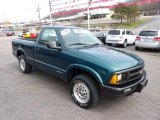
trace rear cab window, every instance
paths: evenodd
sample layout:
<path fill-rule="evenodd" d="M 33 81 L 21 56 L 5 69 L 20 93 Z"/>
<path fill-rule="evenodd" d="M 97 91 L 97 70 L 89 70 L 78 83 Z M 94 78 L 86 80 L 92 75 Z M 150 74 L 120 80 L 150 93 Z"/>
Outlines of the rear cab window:
<path fill-rule="evenodd" d="M 158 31 L 141 31 L 139 34 L 139 36 L 158 36 Z"/>
<path fill-rule="evenodd" d="M 120 30 L 110 30 L 108 33 L 108 35 L 120 35 Z"/>

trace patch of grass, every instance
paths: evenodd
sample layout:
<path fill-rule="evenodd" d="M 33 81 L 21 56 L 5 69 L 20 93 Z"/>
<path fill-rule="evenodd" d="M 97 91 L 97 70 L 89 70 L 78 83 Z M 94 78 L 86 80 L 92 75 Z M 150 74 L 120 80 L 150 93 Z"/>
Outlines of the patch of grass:
<path fill-rule="evenodd" d="M 107 23 L 97 24 L 91 24 L 90 27 L 93 28 L 99 27 L 100 28 L 103 30 L 105 30 L 109 28 L 118 29 L 116 28 L 123 29 L 121 28 L 126 29 L 132 29 L 139 26 L 140 25 L 145 22 L 149 20 L 147 19 L 140 19 L 142 20 L 137 20 L 134 22 L 129 22 L 131 23 L 127 22 L 120 24 L 122 23 L 111 23 L 105 24 Z M 87 27 L 87 25 L 80 25 L 80 27 L 88 28 Z"/>
<path fill-rule="evenodd" d="M 120 24 L 116 27 L 120 28 L 127 29 L 132 29 L 137 27 L 146 21 L 148 20 L 144 19 L 140 19 L 142 20 L 138 20 L 134 22 L 128 22 Z"/>

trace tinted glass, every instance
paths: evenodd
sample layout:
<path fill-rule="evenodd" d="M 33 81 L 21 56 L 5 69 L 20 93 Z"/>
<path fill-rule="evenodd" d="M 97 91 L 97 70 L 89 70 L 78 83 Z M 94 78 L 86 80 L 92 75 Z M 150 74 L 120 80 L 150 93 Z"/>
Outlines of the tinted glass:
<path fill-rule="evenodd" d="M 57 41 L 58 40 L 57 35 L 55 29 L 45 28 L 47 29 L 44 29 L 41 35 L 41 37 L 39 41 L 39 44 L 45 45 L 49 42 L 48 41 L 54 40 L 52 41 Z"/>
<path fill-rule="evenodd" d="M 98 44 L 102 44 L 99 39 L 92 34 L 88 30 L 76 28 L 61 28 L 63 29 L 59 29 L 61 30 L 59 31 L 67 48 L 72 48 L 76 47 L 77 48 L 89 45 Z"/>
<path fill-rule="evenodd" d="M 123 30 L 122 35 L 125 35 L 125 31 L 124 32 Z"/>
<path fill-rule="evenodd" d="M 129 35 L 130 35 L 130 31 L 126 31 L 126 34 Z"/>
<path fill-rule="evenodd" d="M 156 31 L 141 31 L 139 34 L 139 36 L 158 36 L 158 32 Z"/>
<path fill-rule="evenodd" d="M 134 35 L 133 34 L 130 30 L 130 35 Z"/>
<path fill-rule="evenodd" d="M 109 35 L 120 35 L 120 30 L 110 30 L 108 34 Z"/>

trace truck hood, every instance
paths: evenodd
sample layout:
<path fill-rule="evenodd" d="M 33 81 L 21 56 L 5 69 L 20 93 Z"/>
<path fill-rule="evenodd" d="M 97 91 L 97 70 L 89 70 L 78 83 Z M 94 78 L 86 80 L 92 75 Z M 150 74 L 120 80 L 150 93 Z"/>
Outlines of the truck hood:
<path fill-rule="evenodd" d="M 90 62 L 96 62 L 100 64 L 102 65 L 100 66 L 105 66 L 105 64 L 109 64 L 112 65 L 112 66 L 115 70 L 116 71 L 122 70 L 137 66 L 143 63 L 143 60 L 136 55 L 133 54 L 122 50 L 106 46 L 99 46 L 95 47 L 87 48 L 83 49 L 79 49 L 78 52 L 81 55 L 79 56 L 84 56 L 85 58 L 87 57 Z"/>

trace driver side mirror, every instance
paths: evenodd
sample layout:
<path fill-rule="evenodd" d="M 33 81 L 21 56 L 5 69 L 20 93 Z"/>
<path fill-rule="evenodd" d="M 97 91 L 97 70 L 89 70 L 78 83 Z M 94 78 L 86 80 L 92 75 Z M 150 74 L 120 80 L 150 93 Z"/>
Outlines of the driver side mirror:
<path fill-rule="evenodd" d="M 51 40 L 47 43 L 47 46 L 48 48 L 61 50 L 62 49 L 59 42 Z"/>

